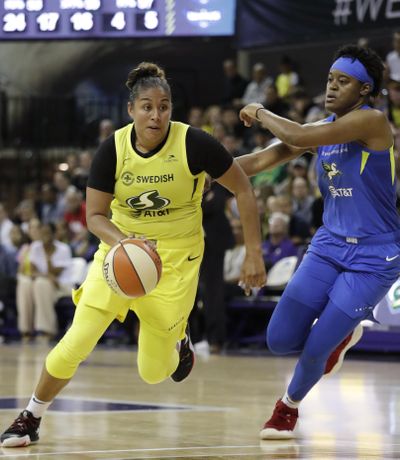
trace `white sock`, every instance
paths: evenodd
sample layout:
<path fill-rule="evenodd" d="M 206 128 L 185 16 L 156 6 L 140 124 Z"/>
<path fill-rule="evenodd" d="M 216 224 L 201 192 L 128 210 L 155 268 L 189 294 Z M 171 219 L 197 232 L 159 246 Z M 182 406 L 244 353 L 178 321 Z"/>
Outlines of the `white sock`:
<path fill-rule="evenodd" d="M 296 409 L 299 407 L 301 401 L 294 401 L 291 399 L 286 391 L 284 396 L 282 398 L 282 402 L 286 405 L 291 408 Z"/>
<path fill-rule="evenodd" d="M 53 401 L 47 402 L 45 402 L 40 400 L 33 394 L 30 400 L 26 409 L 27 410 L 31 412 L 35 418 L 41 418 L 51 403 Z"/>

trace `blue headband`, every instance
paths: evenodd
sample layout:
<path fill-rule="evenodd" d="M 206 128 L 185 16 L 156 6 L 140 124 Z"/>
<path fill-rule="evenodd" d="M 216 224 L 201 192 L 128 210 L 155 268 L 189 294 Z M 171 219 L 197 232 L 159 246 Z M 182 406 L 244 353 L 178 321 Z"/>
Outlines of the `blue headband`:
<path fill-rule="evenodd" d="M 374 82 L 368 73 L 364 65 L 357 59 L 349 57 L 339 57 L 332 65 L 330 71 L 334 69 L 341 71 L 363 83 L 369 83 L 374 89 Z"/>

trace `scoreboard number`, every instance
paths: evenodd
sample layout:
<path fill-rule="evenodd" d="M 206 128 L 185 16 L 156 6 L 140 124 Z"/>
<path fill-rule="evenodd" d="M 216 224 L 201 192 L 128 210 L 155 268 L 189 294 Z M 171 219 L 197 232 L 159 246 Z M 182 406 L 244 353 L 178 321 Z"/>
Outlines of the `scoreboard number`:
<path fill-rule="evenodd" d="M 59 21 L 60 15 L 59 13 L 54 12 L 51 12 L 47 13 L 41 13 L 36 19 L 40 31 L 45 32 L 51 32 L 56 30 L 58 21 Z"/>
<path fill-rule="evenodd" d="M 93 14 L 89 12 L 75 12 L 70 18 L 71 24 L 72 22 L 72 27 L 74 31 L 89 31 L 93 28 L 94 24 L 93 18 Z"/>
<path fill-rule="evenodd" d="M 23 32 L 26 28 L 27 24 L 26 22 L 26 18 L 24 13 L 8 13 L 4 15 L 3 20 L 3 31 L 6 32 Z"/>

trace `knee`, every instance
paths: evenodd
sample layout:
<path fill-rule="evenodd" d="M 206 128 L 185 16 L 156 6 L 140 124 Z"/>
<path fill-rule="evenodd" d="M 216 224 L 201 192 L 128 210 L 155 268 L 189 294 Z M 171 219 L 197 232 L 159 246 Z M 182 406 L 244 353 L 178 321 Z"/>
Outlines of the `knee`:
<path fill-rule="evenodd" d="M 282 333 L 282 330 L 278 331 L 276 329 L 268 327 L 266 334 L 266 343 L 268 348 L 273 354 L 282 355 L 288 354 L 293 351 L 293 347 L 289 339 L 286 335 Z"/>

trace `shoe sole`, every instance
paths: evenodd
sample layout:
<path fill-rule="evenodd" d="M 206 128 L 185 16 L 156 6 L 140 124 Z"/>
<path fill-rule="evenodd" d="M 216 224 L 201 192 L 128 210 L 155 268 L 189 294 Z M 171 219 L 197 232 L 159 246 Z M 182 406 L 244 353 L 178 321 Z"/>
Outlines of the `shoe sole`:
<path fill-rule="evenodd" d="M 283 440 L 296 438 L 296 430 L 278 430 L 271 428 L 266 428 L 260 431 L 260 439 L 263 440 Z"/>
<path fill-rule="evenodd" d="M 338 372 L 341 367 L 342 367 L 345 355 L 349 349 L 359 342 L 363 334 L 363 327 L 360 323 L 354 330 L 351 339 L 347 345 L 344 348 L 341 354 L 340 354 L 337 362 L 333 367 L 330 372 L 325 374 L 324 376 L 330 376 Z"/>
<path fill-rule="evenodd" d="M 29 435 L 26 435 L 22 437 L 12 436 L 3 440 L 1 444 L 1 447 L 25 447 L 36 443 L 37 441 L 32 442 Z"/>

